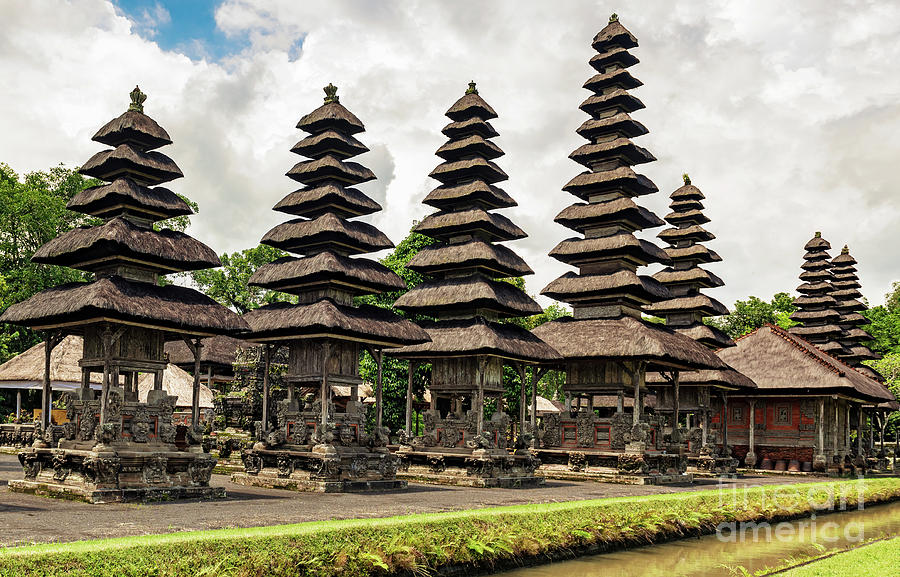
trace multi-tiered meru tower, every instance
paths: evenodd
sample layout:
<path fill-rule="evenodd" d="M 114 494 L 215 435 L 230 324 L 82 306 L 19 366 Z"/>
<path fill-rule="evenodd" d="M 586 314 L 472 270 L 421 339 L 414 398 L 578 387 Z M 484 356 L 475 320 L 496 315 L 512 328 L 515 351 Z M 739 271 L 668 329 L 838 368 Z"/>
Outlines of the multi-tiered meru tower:
<path fill-rule="evenodd" d="M 704 323 L 704 318 L 727 314 L 727 309 L 719 301 L 704 294 L 702 290 L 723 286 L 724 282 L 716 275 L 704 269 L 699 265 L 721 261 L 720 256 L 702 243 L 715 239 L 714 235 L 702 227 L 710 221 L 703 213 L 704 195 L 685 173 L 683 185 L 671 194 L 671 212 L 664 219 L 672 226 L 659 233 L 657 237 L 671 245 L 665 250 L 673 264 L 652 276 L 669 290 L 673 298 L 652 304 L 645 308 L 646 312 L 664 317 L 667 326 L 698 341 L 713 350 L 735 346 L 733 340 L 717 328 Z M 716 370 L 676 371 L 648 374 L 647 380 L 657 391 L 656 413 L 675 416 L 670 435 L 673 445 L 685 441 L 690 463 L 702 470 L 731 472 L 735 464 L 727 448 L 727 431 L 722 425 L 728 392 L 753 390 L 757 387 L 750 379 L 730 368 Z M 711 434 L 711 415 L 718 415 L 718 429 Z M 682 422 L 681 413 L 687 413 L 697 418 L 692 422 Z M 682 438 L 682 430 L 687 432 L 686 438 Z"/>
<path fill-rule="evenodd" d="M 445 161 L 429 174 L 441 184 L 424 198 L 424 203 L 437 209 L 413 229 L 438 241 L 420 251 L 407 265 L 428 279 L 399 298 L 394 305 L 407 312 L 437 318 L 432 322 L 421 322 L 432 342 L 400 349 L 391 353 L 410 360 L 410 374 L 417 363 L 431 363 L 431 408 L 425 415 L 425 434 L 411 439 L 409 403 L 405 444 L 399 451 L 408 474 L 439 481 L 479 486 L 518 486 L 543 482 L 533 474 L 538 462 L 522 447 L 511 456 L 506 450 L 509 419 L 503 409 L 505 363 L 516 368 L 524 380 L 525 366 L 560 359 L 556 352 L 525 329 L 499 320 L 541 313 L 541 307 L 519 288 L 500 279 L 525 275 L 533 272 L 519 256 L 500 242 L 526 238 L 526 234 L 508 218 L 492 211 L 517 205 L 508 194 L 494 185 L 509 178 L 493 160 L 504 154 L 490 139 L 498 134 L 488 122 L 498 114 L 480 97 L 473 81 L 466 92 L 445 114 L 452 120 L 442 131 L 449 139 L 436 153 Z M 495 410 L 489 421 L 484 418 L 485 397 L 494 398 Z"/>
<path fill-rule="evenodd" d="M 168 133 L 142 111 L 146 96 L 136 86 L 127 111 L 101 128 L 92 139 L 114 148 L 95 154 L 81 169 L 81 173 L 108 182 L 79 192 L 70 202 L 67 208 L 103 220 L 101 224 L 76 228 L 43 245 L 33 256 L 33 262 L 70 267 L 94 274 L 94 281 L 65 284 L 42 292 L 6 310 L 0 320 L 46 331 L 46 370 L 52 348 L 64 334 L 83 334 L 82 387 L 68 405 L 68 424 L 56 427 L 45 418 L 49 412 L 44 402 L 43 438 L 34 448 L 19 454 L 25 470 L 25 481 L 10 481 L 10 489 L 74 497 L 94 502 L 138 499 L 221 496 L 225 491 L 208 487 L 215 459 L 201 451 L 202 431 L 199 422 L 199 370 L 195 373 L 193 423 L 184 434 L 185 443 L 176 442 L 177 430 L 172 421 L 176 398 L 162 390 L 162 375 L 167 363 L 164 348 L 166 341 L 183 339 L 197 352 L 201 337 L 247 330 L 247 326 L 239 316 L 193 289 L 158 282 L 163 274 L 220 266 L 219 259 L 210 248 L 180 231 L 154 229 L 154 222 L 193 213 L 187 204 L 172 191 L 158 185 L 183 176 L 174 162 L 156 149 L 171 143 Z M 140 373 L 153 373 L 156 379 L 145 404 L 138 401 L 137 381 Z M 103 373 L 100 399 L 90 387 L 90 373 Z M 49 377 L 45 377 L 45 400 L 49 392 Z"/>
<path fill-rule="evenodd" d="M 250 284 L 296 295 L 298 304 L 280 303 L 265 306 L 244 315 L 252 330 L 247 340 L 265 344 L 264 357 L 268 363 L 272 347 L 281 345 L 289 347 L 287 374 L 288 398 L 279 404 L 274 421 L 269 413 L 268 381 L 264 381 L 264 412 L 255 447 L 243 453 L 245 472 L 234 475 L 236 483 L 320 491 L 403 489 L 407 482 L 396 480 L 397 460 L 387 451 L 388 432 L 381 427 L 381 362 L 384 349 L 428 341 L 428 337 L 419 327 L 385 309 L 367 305 L 355 306 L 354 297 L 403 289 L 406 285 L 396 274 L 374 260 L 354 256 L 393 247 L 391 241 L 373 225 L 352 218 L 380 212 L 381 206 L 353 186 L 376 179 L 371 170 L 349 159 L 369 150 L 353 136 L 364 131 L 363 123 L 339 102 L 335 86 L 328 84 L 324 104 L 301 119 L 296 127 L 309 133 L 290 150 L 309 159 L 297 163 L 286 175 L 305 186 L 283 198 L 274 209 L 298 217 L 277 226 L 265 234 L 261 242 L 301 256 L 282 258 L 259 268 L 250 279 Z M 358 398 L 360 353 L 368 350 L 378 365 L 379 380 L 376 384 L 375 430 L 366 434 L 366 409 Z M 350 386 L 351 396 L 343 412 L 337 411 L 332 400 L 332 385 Z"/>
<path fill-rule="evenodd" d="M 648 131 L 629 114 L 645 106 L 627 91 L 642 84 L 627 71 L 639 61 L 628 50 L 637 46 L 637 39 L 612 16 L 608 25 L 593 39 L 592 47 L 599 53 L 589 61 L 598 73 L 583 85 L 593 93 L 579 107 L 592 117 L 577 130 L 589 142 L 573 152 L 569 157 L 588 168 L 562 188 L 581 201 L 563 210 L 555 221 L 583 235 L 560 242 L 549 255 L 580 270 L 567 273 L 546 286 L 542 294 L 572 304 L 574 316 L 538 326 L 533 332 L 565 356 L 566 382 L 563 388 L 575 399 L 575 408 L 561 417 L 545 419 L 541 444 L 541 460 L 565 465 L 572 454 L 578 453 L 578 463 L 567 463 L 582 470 L 672 473 L 682 472 L 687 463 L 678 455 L 665 455 L 656 420 L 649 418 L 642 412 L 646 370 L 673 370 L 722 367 L 721 360 L 693 339 L 642 319 L 642 307 L 671 297 L 668 290 L 654 279 L 637 274 L 637 268 L 653 263 L 671 264 L 669 256 L 653 243 L 636 238 L 634 232 L 664 224 L 656 215 L 635 203 L 635 198 L 658 191 L 648 178 L 635 172 L 631 166 L 656 160 L 650 153 L 630 140 Z M 596 395 L 611 395 L 617 399 L 615 413 L 600 417 L 593 403 Z M 624 397 L 633 397 L 633 415 L 624 414 Z"/>
<path fill-rule="evenodd" d="M 839 315 L 835 322 L 842 332 L 837 339 L 846 352 L 840 352 L 836 355 L 841 360 L 872 378 L 882 378 L 875 372 L 861 362 L 881 358 L 863 343 L 874 340 L 872 336 L 860 327 L 869 322 L 861 313 L 867 309 L 866 305 L 857 299 L 862 298 L 856 266 L 857 262 L 849 253 L 849 248 L 845 245 L 839 255 L 832 259 L 830 264 L 831 282 L 833 289 L 830 294 L 835 300 L 834 309 Z"/>
<path fill-rule="evenodd" d="M 837 324 L 842 315 L 835 309 L 837 302 L 832 294 L 835 289 L 832 284 L 832 278 L 830 256 L 827 251 L 831 248 L 830 243 L 822 237 L 821 232 L 816 232 L 814 236 L 803 248 L 807 251 L 803 258 L 802 272 L 799 278 L 805 282 L 796 288 L 801 295 L 792 302 L 799 309 L 789 317 L 800 324 L 791 328 L 790 332 L 816 345 L 819 349 L 836 357 L 840 357 L 849 353 L 839 341 L 843 331 Z"/>

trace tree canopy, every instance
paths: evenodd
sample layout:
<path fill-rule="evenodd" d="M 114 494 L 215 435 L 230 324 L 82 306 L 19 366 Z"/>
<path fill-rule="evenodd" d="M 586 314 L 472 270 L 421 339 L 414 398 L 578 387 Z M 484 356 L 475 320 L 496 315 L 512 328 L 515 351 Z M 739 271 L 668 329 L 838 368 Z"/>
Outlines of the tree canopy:
<path fill-rule="evenodd" d="M 765 301 L 755 296 L 751 296 L 746 300 L 736 301 L 734 309 L 730 314 L 719 317 L 706 319 L 707 324 L 720 329 L 734 339 L 749 333 L 767 324 L 775 324 L 783 328 L 789 328 L 797 324 L 788 317 L 797 309 L 792 303 L 793 299 L 789 293 L 779 292 L 774 295 L 770 301 Z"/>
<path fill-rule="evenodd" d="M 191 271 L 190 276 L 199 289 L 218 302 L 242 314 L 269 303 L 286 301 L 295 303 L 295 298 L 287 294 L 248 285 L 248 280 L 259 267 L 288 255 L 284 251 L 262 244 L 256 247 L 229 254 L 223 253 L 220 257 L 222 268 Z"/>

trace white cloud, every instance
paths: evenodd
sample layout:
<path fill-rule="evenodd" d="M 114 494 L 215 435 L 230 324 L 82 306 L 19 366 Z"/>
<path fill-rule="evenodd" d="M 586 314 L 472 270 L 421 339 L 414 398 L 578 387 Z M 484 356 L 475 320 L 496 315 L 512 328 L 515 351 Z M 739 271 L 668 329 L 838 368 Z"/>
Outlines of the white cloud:
<path fill-rule="evenodd" d="M 377 172 L 380 181 L 362 186 L 386 207 L 371 219 L 397 243 L 414 220 L 428 214 L 420 199 L 436 184 L 426 176 L 440 160 L 433 153 L 442 143 L 443 113 L 473 79 L 501 117 L 492 123 L 502 133 L 497 142 L 508 154 L 498 162 L 511 177 L 503 186 L 521 205 L 505 212 L 532 236 L 512 244 L 538 273 L 526 281 L 533 294 L 566 269 L 546 253 L 571 232 L 551 222 L 557 212 L 575 200 L 559 189 L 581 169 L 566 156 L 583 141 L 573 131 L 587 117 L 576 108 L 587 93 L 580 86 L 590 75 L 591 39 L 614 9 L 641 42 L 634 74 L 646 84 L 633 92 L 648 106 L 633 115 L 652 131 L 637 140 L 660 160 L 641 168 L 662 190 L 643 201 L 660 215 L 667 213 L 668 196 L 686 170 L 707 196 L 708 228 L 719 238 L 710 245 L 726 259 L 714 267 L 727 286 L 711 293 L 728 304 L 751 293 L 764 297 L 798 285 L 803 243 L 818 229 L 838 248 L 847 242 L 859 262 L 864 294 L 877 303 L 898 275 L 895 251 L 900 203 L 893 170 L 900 144 L 900 80 L 893 66 L 900 56 L 900 13 L 894 4 L 818 3 L 631 2 L 626 9 L 602 2 L 491 2 L 226 0 L 215 13 L 218 26 L 228 36 L 249 39 L 249 48 L 220 62 L 195 61 L 141 38 L 136 25 L 102 0 L 59 1 L 6 6 L 0 29 L 0 74 L 9 81 L 0 86 L 0 159 L 22 172 L 63 163 L 78 165 L 101 147 L 88 139 L 98 127 L 124 109 L 130 89 L 137 83 L 150 95 L 146 110 L 169 131 L 176 143 L 167 150 L 187 176 L 172 187 L 201 203 L 191 233 L 220 252 L 250 247 L 282 217 L 270 208 L 295 185 L 282 175 L 298 160 L 288 149 L 301 135 L 294 127 L 299 117 L 321 104 L 321 86 L 334 81 L 345 104 L 367 124 L 361 138 L 373 151 L 359 159 Z"/>

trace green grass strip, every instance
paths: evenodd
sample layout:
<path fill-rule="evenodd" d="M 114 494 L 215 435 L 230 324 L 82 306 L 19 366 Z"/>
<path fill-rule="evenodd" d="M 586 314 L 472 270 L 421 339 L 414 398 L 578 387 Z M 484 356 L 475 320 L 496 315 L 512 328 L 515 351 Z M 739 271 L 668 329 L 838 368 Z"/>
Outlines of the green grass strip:
<path fill-rule="evenodd" d="M 800 567 L 777 573 L 778 577 L 844 577 L 848 575 L 896 575 L 898 570 L 898 559 L 900 559 L 900 538 L 896 537 L 834 554 L 822 559 L 813 561 Z"/>
<path fill-rule="evenodd" d="M 854 508 L 860 496 L 868 504 L 900 499 L 900 478 L 880 479 L 756 487 L 744 490 L 717 490 L 660 495 L 512 506 L 444 513 L 408 515 L 388 518 L 327 521 L 265 527 L 187 532 L 0 549 L 0 575 L 104 575 L 172 577 L 186 575 L 248 576 L 343 575 L 350 576 L 404 572 L 432 574 L 441 566 L 460 565 L 487 569 L 508 564 L 524 557 L 558 558 L 574 551 L 615 549 L 713 531 L 719 523 L 805 516 L 843 495 L 849 508 Z"/>

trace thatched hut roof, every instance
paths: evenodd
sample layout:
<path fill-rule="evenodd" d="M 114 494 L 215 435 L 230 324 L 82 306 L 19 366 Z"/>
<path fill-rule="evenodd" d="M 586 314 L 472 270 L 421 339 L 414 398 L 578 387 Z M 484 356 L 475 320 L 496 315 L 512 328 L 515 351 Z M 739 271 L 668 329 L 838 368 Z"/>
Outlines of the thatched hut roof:
<path fill-rule="evenodd" d="M 166 131 L 153 119 L 140 111 L 129 109 L 124 113 L 106 124 L 98 130 L 91 140 L 114 147 L 124 144 L 129 144 L 141 150 L 146 151 L 173 143 Z"/>
<path fill-rule="evenodd" d="M 659 190 L 648 177 L 635 173 L 628 165 L 611 170 L 596 172 L 586 171 L 571 179 L 562 189 L 588 202 L 590 197 L 608 192 L 619 191 L 630 197 L 634 197 L 653 193 Z"/>
<path fill-rule="evenodd" d="M 506 282 L 491 279 L 478 274 L 470 276 L 428 280 L 420 284 L 396 300 L 394 307 L 413 314 L 434 315 L 442 313 L 468 311 L 472 313 L 479 309 L 491 310 L 500 315 L 518 317 L 542 313 L 542 308 L 523 291 Z"/>
<path fill-rule="evenodd" d="M 169 189 L 162 187 L 149 188 L 141 185 L 126 177 L 121 177 L 108 184 L 86 188 L 75 195 L 67 204 L 67 209 L 98 217 L 106 217 L 118 214 L 124 209 L 137 216 L 157 220 L 192 214 L 192 210 L 186 202 Z"/>
<path fill-rule="evenodd" d="M 32 388 L 42 386 L 44 378 L 45 342 L 41 342 L 0 365 L 0 388 Z M 51 351 L 50 362 L 51 369 L 50 374 L 51 385 L 54 390 L 72 390 L 81 387 L 82 370 L 78 363 L 83 355 L 83 340 L 80 336 L 68 335 Z M 91 383 L 98 386 L 102 384 L 102 375 L 94 372 L 91 376 Z"/>
<path fill-rule="evenodd" d="M 455 121 L 460 121 L 472 118 L 479 118 L 483 120 L 489 120 L 499 117 L 494 110 L 478 93 L 474 88 L 474 81 L 470 86 L 471 91 L 468 91 L 451 106 L 446 112 L 446 116 Z"/>
<path fill-rule="evenodd" d="M 598 154 L 618 155 L 626 159 L 633 165 L 655 161 L 656 159 L 649 151 L 635 144 L 629 138 L 616 138 L 616 139 L 599 143 L 590 143 L 581 146 L 570 154 L 569 158 L 589 168 L 596 160 Z"/>
<path fill-rule="evenodd" d="M 443 211 L 432 214 L 423 219 L 413 230 L 418 233 L 437 239 L 446 241 L 453 237 L 463 235 L 470 235 L 477 236 L 491 242 L 515 240 L 527 237 L 524 231 L 503 215 L 488 212 L 479 208 L 474 208 L 467 210 Z"/>
<path fill-rule="evenodd" d="M 444 127 L 441 132 L 449 138 L 454 139 L 462 138 L 472 134 L 477 134 L 485 138 L 492 138 L 498 136 L 499 134 L 490 123 L 477 117 L 464 120 L 451 122 Z"/>
<path fill-rule="evenodd" d="M 329 130 L 337 130 L 350 135 L 364 132 L 365 128 L 362 122 L 336 99 L 333 99 L 301 118 L 295 127 L 309 133 L 317 133 Z"/>
<path fill-rule="evenodd" d="M 632 138 L 646 134 L 650 131 L 640 122 L 634 120 L 626 113 L 620 112 L 610 116 L 606 116 L 599 118 L 590 118 L 582 123 L 582 124 L 576 131 L 579 135 L 589 140 L 593 140 L 597 136 L 613 133 Z M 637 63 L 636 57 L 633 63 Z"/>
<path fill-rule="evenodd" d="M 758 387 L 753 380 L 731 367 L 717 370 L 684 371 L 679 373 L 679 386 L 710 386 L 726 390 L 746 392 L 754 390 Z M 669 385 L 670 381 L 657 372 L 646 374 L 646 383 L 651 384 L 658 384 Z"/>
<path fill-rule="evenodd" d="M 129 144 L 121 144 L 114 149 L 99 152 L 94 155 L 80 168 L 79 173 L 107 181 L 113 181 L 120 177 L 128 177 L 139 184 L 151 186 L 180 178 L 183 174 L 174 161 L 165 155 L 156 151 L 143 152 Z"/>
<path fill-rule="evenodd" d="M 615 298 L 626 300 L 642 305 L 670 296 L 668 290 L 661 284 L 651 277 L 637 274 L 629 270 L 622 270 L 609 274 L 585 274 L 579 275 L 571 271 L 564 274 L 546 286 L 540 293 L 545 296 L 570 303 L 581 302 L 590 302 Z"/>
<path fill-rule="evenodd" d="M 712 351 L 697 342 L 662 325 L 646 322 L 630 316 L 616 318 L 577 319 L 572 317 L 565 317 L 545 323 L 533 329 L 534 334 L 553 347 L 567 360 L 630 361 L 648 361 L 648 370 L 692 369 L 722 369 L 726 366 Z"/>
<path fill-rule="evenodd" d="M 406 289 L 406 284 L 397 274 L 378 262 L 364 258 L 352 258 L 329 251 L 324 251 L 306 258 L 284 257 L 259 267 L 249 279 L 249 284 L 279 291 L 297 294 L 302 292 L 325 287 L 338 287 L 356 294 L 369 294 Z"/>
<path fill-rule="evenodd" d="M 234 363 L 236 354 L 239 349 L 246 349 L 257 345 L 252 342 L 223 335 L 202 339 L 202 345 L 200 357 L 201 367 L 211 366 L 216 370 L 224 370 L 230 372 Z M 194 362 L 194 355 L 182 340 L 166 342 L 165 350 L 170 363 L 193 370 Z"/>
<path fill-rule="evenodd" d="M 169 396 L 177 396 L 176 407 L 183 408 L 192 407 L 194 377 L 174 364 L 169 364 L 163 373 L 163 388 Z M 154 388 L 154 375 L 145 372 L 138 379 L 138 397 L 141 402 L 147 402 L 148 392 Z M 200 386 L 199 407 L 203 409 L 213 409 L 213 392 L 201 382 Z"/>
<path fill-rule="evenodd" d="M 583 234 L 587 229 L 603 226 L 604 224 L 619 223 L 623 224 L 634 230 L 639 230 L 661 226 L 665 223 L 652 212 L 636 204 L 631 198 L 624 197 L 606 202 L 598 203 L 576 203 L 564 209 L 555 217 L 554 221 L 566 227 Z"/>
<path fill-rule="evenodd" d="M 310 158 L 316 159 L 328 154 L 332 154 L 340 158 L 350 158 L 369 151 L 368 147 L 349 134 L 334 130 L 326 130 L 323 132 L 309 135 L 298 142 L 291 148 L 291 152 Z"/>
<path fill-rule="evenodd" d="M 641 265 L 653 263 L 669 264 L 671 262 L 667 253 L 651 242 L 637 238 L 632 234 L 624 233 L 605 237 L 572 238 L 561 241 L 549 254 L 562 262 L 576 266 L 608 258 L 616 257 L 627 258 Z"/>
<path fill-rule="evenodd" d="M 503 190 L 480 179 L 476 179 L 470 182 L 441 185 L 430 192 L 423 201 L 424 204 L 432 206 L 441 210 L 448 210 L 455 206 L 471 205 L 480 206 L 486 210 L 518 206 L 516 201 Z"/>
<path fill-rule="evenodd" d="M 431 275 L 454 270 L 474 268 L 485 272 L 488 276 L 500 278 L 533 274 L 533 270 L 514 251 L 503 245 L 489 243 L 479 239 L 474 239 L 470 241 L 457 244 L 437 244 L 424 247 L 407 263 L 407 268 L 426 275 Z"/>
<path fill-rule="evenodd" d="M 767 325 L 736 340 L 737 346 L 719 351 L 718 356 L 729 365 L 753 380 L 758 385 L 758 394 L 822 395 L 837 394 L 863 401 L 889 401 L 894 399 L 884 386 L 824 352 L 811 343 L 778 327 Z"/>
<path fill-rule="evenodd" d="M 349 254 L 359 254 L 383 250 L 394 246 L 387 236 L 374 226 L 365 222 L 345 220 L 330 212 L 313 220 L 297 219 L 290 220 L 274 227 L 264 235 L 261 242 L 280 249 L 299 254 L 310 254 L 329 248 Z"/>
<path fill-rule="evenodd" d="M 333 155 L 328 154 L 320 158 L 298 162 L 286 175 L 301 183 L 309 185 L 325 181 L 335 181 L 355 185 L 377 179 L 370 169 L 358 163 L 350 161 L 344 161 Z"/>
<path fill-rule="evenodd" d="M 505 153 L 494 143 L 477 134 L 473 134 L 457 140 L 450 140 L 439 148 L 436 152 L 436 155 L 448 161 L 458 160 L 464 157 L 472 155 L 477 155 L 487 159 L 492 159 L 500 157 Z"/>
<path fill-rule="evenodd" d="M 553 348 L 530 332 L 514 324 L 492 322 L 479 317 L 468 319 L 436 322 L 423 320 L 420 324 L 430 338 L 430 342 L 405 347 L 387 352 L 393 356 L 410 359 L 427 359 L 482 355 L 490 355 L 518 361 L 556 363 L 563 359 Z"/>
<path fill-rule="evenodd" d="M 160 286 L 151 283 L 128 280 L 118 276 L 112 276 L 85 283 L 77 282 L 46 289 L 24 301 L 10 306 L 0 317 L 0 321 L 37 328 L 47 328 L 75 323 L 83 324 L 103 320 L 149 325 L 160 329 L 193 334 L 209 334 L 238 333 L 249 328 L 241 317 L 200 292 L 192 289 L 175 285 Z"/>
<path fill-rule="evenodd" d="M 275 205 L 274 210 L 293 215 L 314 219 L 330 211 L 340 217 L 347 218 L 372 214 L 383 210 L 380 205 L 357 189 L 344 187 L 331 182 L 326 182 L 315 186 L 302 188 L 287 195 Z"/>

